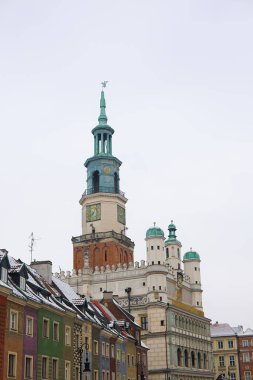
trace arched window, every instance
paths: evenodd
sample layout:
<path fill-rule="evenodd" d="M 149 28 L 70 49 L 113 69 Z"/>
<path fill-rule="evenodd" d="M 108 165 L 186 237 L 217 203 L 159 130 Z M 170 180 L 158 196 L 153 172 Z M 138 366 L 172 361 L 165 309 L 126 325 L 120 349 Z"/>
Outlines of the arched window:
<path fill-rule="evenodd" d="M 119 177 L 117 173 L 115 171 L 114 176 L 114 191 L 115 193 L 119 193 Z"/>
<path fill-rule="evenodd" d="M 93 173 L 92 180 L 92 187 L 93 193 L 95 193 L 99 192 L 99 173 L 100 172 L 96 171 Z"/>
<path fill-rule="evenodd" d="M 198 363 L 198 368 L 201 368 L 201 355 L 199 351 L 197 355 L 198 361 L 197 359 Z"/>
<path fill-rule="evenodd" d="M 177 365 L 180 366 L 181 366 L 181 350 L 179 347 L 177 350 Z"/>
<path fill-rule="evenodd" d="M 206 353 L 204 353 L 203 356 L 203 368 L 206 369 Z"/>
<path fill-rule="evenodd" d="M 184 366 L 187 367 L 188 367 L 188 352 L 185 348 L 184 353 Z"/>
<path fill-rule="evenodd" d="M 194 367 L 195 367 L 195 355 L 193 351 L 191 353 L 191 366 Z"/>
<path fill-rule="evenodd" d="M 105 260 L 106 262 L 107 260 L 107 252 L 106 250 L 104 254 Z"/>

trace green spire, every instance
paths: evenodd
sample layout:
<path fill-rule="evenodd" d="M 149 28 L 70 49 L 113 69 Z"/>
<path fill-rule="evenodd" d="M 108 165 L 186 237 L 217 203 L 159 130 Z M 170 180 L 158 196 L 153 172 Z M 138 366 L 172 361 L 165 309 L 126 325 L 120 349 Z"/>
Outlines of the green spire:
<path fill-rule="evenodd" d="M 107 118 L 105 110 L 106 106 L 105 98 L 104 96 L 104 92 L 102 89 L 101 93 L 100 102 L 100 114 L 98 119 L 99 123 L 99 125 L 106 125 L 107 123 Z"/>
<path fill-rule="evenodd" d="M 171 224 L 168 227 L 169 233 L 168 240 L 176 240 L 176 236 L 175 231 L 176 233 L 176 227 L 173 223 L 173 220 L 171 220 Z"/>

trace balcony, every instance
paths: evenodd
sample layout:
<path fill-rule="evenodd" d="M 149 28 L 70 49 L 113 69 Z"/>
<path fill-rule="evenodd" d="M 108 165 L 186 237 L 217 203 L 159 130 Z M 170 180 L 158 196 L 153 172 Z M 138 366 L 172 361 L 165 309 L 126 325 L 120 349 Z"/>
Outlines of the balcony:
<path fill-rule="evenodd" d="M 112 238 L 116 239 L 120 242 L 122 242 L 129 247 L 134 248 L 134 242 L 130 241 L 132 240 L 126 236 L 122 233 L 118 233 L 114 231 L 109 231 L 107 232 L 102 232 L 87 234 L 76 237 L 72 237 L 72 242 L 74 243 L 78 243 L 85 242 L 85 243 L 97 241 L 104 239 Z"/>
<path fill-rule="evenodd" d="M 99 193 L 103 193 L 118 194 L 122 196 L 123 197 L 125 197 L 125 193 L 118 189 L 115 189 L 115 187 L 110 187 L 100 186 L 98 187 L 93 187 L 85 190 L 82 196 L 90 195 L 92 194 Z"/>

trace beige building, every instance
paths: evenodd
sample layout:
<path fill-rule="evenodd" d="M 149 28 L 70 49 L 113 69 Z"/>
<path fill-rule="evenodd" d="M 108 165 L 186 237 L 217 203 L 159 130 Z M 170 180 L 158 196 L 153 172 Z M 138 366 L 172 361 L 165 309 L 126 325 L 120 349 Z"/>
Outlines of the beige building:
<path fill-rule="evenodd" d="M 73 272 L 60 272 L 60 278 L 68 283 L 78 293 L 98 300 L 103 298 L 103 291 L 112 291 L 121 306 L 129 310 L 143 329 L 143 341 L 149 348 L 148 358 L 149 376 L 152 380 L 176 379 L 181 380 L 212 379 L 212 364 L 210 330 L 210 320 L 205 317 L 203 312 L 200 264 L 199 253 L 191 250 L 182 255 L 182 246 L 176 235 L 176 227 L 172 221 L 168 228 L 169 234 L 166 240 L 163 230 L 155 225 L 146 231 L 146 250 L 145 259 L 134 263 L 134 244 L 126 234 L 126 207 L 127 200 L 119 185 L 119 170 L 121 163 L 112 153 L 112 136 L 114 131 L 107 123 L 104 94 L 103 90 L 101 94 L 99 123 L 92 131 L 94 138 L 94 155 L 86 160 L 85 165 L 87 169 L 87 187 L 80 200 L 82 208 L 82 234 L 72 238 L 73 246 Z"/>
<path fill-rule="evenodd" d="M 226 323 L 220 324 L 217 322 L 211 326 L 211 334 L 213 349 L 214 370 L 215 374 L 215 379 L 226 380 L 240 380 L 240 371 L 238 357 L 238 343 L 237 334 L 244 332 L 241 326 L 234 328 Z"/>

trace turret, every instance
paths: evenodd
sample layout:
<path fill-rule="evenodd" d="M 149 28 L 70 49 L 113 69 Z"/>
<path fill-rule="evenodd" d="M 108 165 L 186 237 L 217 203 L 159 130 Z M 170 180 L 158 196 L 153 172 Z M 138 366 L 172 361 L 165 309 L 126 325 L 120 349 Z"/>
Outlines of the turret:
<path fill-rule="evenodd" d="M 186 275 L 190 277 L 190 283 L 193 290 L 192 295 L 192 306 L 202 309 L 202 294 L 201 285 L 200 264 L 200 256 L 197 252 L 192 250 L 192 247 L 189 251 L 185 253 L 183 259 L 185 276 Z"/>
<path fill-rule="evenodd" d="M 171 223 L 168 227 L 169 233 L 168 238 L 165 242 L 165 250 L 166 262 L 171 265 L 174 270 L 180 270 L 181 268 L 181 246 L 182 248 L 181 242 L 177 240 L 176 231 L 177 230 L 175 225 L 172 220 Z"/>
<path fill-rule="evenodd" d="M 148 229 L 146 233 L 146 239 L 145 237 L 146 242 L 147 256 L 147 264 L 149 265 L 160 264 L 164 264 L 165 260 L 164 245 L 164 233 L 162 229 L 156 226 L 154 222 L 154 226 Z"/>

